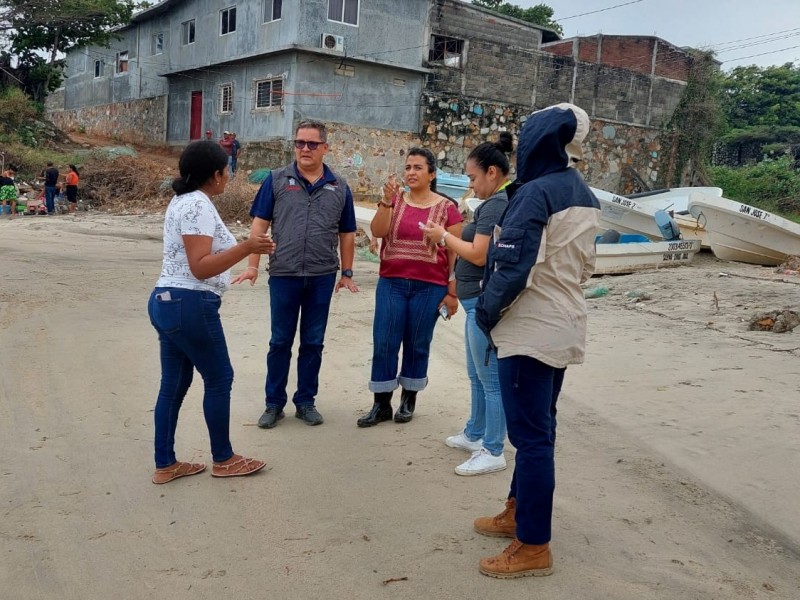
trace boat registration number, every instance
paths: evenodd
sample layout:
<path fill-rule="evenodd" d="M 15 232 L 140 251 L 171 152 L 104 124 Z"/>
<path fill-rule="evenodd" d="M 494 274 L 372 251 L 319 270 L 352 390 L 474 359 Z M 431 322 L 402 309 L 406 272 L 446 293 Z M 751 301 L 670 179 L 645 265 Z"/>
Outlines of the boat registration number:
<path fill-rule="evenodd" d="M 692 250 L 695 244 L 691 241 L 679 241 L 677 242 L 670 242 L 668 248 L 670 251 L 685 250 Z"/>
<path fill-rule="evenodd" d="M 761 220 L 765 220 L 771 215 L 767 212 L 747 205 L 741 204 L 739 210 L 739 212 L 743 214 L 748 215 Z"/>
<path fill-rule="evenodd" d="M 667 262 L 685 260 L 689 260 L 689 253 L 685 252 L 667 252 L 662 254 L 662 262 Z"/>

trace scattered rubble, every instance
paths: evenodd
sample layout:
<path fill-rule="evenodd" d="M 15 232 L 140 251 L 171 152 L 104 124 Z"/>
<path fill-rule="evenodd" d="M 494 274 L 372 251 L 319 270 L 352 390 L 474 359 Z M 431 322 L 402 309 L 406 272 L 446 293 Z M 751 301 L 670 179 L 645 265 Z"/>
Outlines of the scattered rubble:
<path fill-rule="evenodd" d="M 770 312 L 754 314 L 749 323 L 749 330 L 754 331 L 771 331 L 775 333 L 781 333 L 790 332 L 800 324 L 800 316 L 797 312 L 790 310 L 778 310 Z"/>

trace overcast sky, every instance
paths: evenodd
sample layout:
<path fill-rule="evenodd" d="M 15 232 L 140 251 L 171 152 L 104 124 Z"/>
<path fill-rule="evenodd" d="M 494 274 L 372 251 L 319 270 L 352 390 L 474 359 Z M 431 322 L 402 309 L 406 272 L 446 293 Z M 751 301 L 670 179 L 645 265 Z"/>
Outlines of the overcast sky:
<path fill-rule="evenodd" d="M 678 46 L 714 46 L 719 60 L 724 61 L 722 67 L 726 70 L 742 65 L 755 64 L 763 66 L 796 62 L 800 66 L 800 0 L 642 0 L 594 14 L 561 20 L 567 17 L 612 7 L 632 0 L 511 0 L 512 4 L 529 7 L 543 2 L 555 10 L 554 18 L 564 27 L 564 37 L 590 35 L 598 33 L 632 35 L 656 35 Z M 750 56 L 744 60 L 732 60 Z"/>

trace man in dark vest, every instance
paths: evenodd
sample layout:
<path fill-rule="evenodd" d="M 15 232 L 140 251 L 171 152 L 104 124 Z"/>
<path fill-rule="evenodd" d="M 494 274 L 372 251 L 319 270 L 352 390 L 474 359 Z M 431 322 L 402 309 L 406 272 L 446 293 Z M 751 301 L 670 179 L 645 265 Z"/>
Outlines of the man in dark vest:
<path fill-rule="evenodd" d="M 250 235 L 264 234 L 270 228 L 277 247 L 269 260 L 269 276 L 271 337 L 269 345 L 265 391 L 266 408 L 258 423 L 260 428 L 273 428 L 284 415 L 283 409 L 288 399 L 286 391 L 292 348 L 299 321 L 300 344 L 297 362 L 297 389 L 292 399 L 296 409 L 295 416 L 309 425 L 320 425 L 324 420 L 315 406 L 324 340 L 332 294 L 344 287 L 354 293 L 359 291 L 353 279 L 356 222 L 352 193 L 344 180 L 322 162 L 328 150 L 326 126 L 318 121 L 303 121 L 296 127 L 294 144 L 295 163 L 272 171 L 264 181 L 253 203 L 250 214 L 253 218 Z M 234 284 L 249 280 L 253 286 L 257 278 L 260 255 L 250 255 L 246 272 L 233 279 Z M 336 275 L 341 265 L 341 278 L 336 283 Z"/>

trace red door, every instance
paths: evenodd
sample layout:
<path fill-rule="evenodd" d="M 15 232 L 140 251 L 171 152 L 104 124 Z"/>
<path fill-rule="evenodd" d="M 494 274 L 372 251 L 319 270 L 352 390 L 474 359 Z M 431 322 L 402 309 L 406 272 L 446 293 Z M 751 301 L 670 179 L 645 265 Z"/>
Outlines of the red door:
<path fill-rule="evenodd" d="M 196 140 L 201 139 L 202 135 L 202 91 L 192 91 L 191 96 L 190 125 L 189 135 L 190 133 L 190 140 Z"/>

